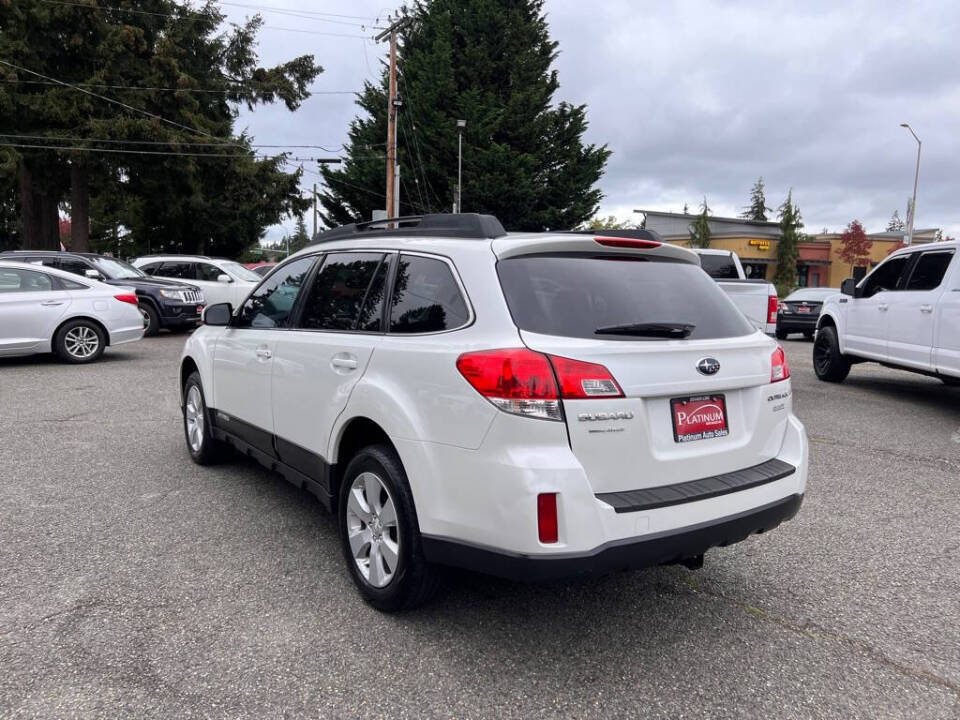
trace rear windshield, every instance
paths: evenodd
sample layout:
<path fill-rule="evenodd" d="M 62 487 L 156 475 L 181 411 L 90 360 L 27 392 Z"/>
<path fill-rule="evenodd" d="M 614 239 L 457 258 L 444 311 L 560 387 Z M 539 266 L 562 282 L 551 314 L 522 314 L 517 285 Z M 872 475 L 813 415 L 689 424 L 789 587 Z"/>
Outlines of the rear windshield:
<path fill-rule="evenodd" d="M 720 254 L 700 254 L 701 267 L 709 276 L 715 279 L 738 279 L 739 275 L 734 261 L 732 255 Z"/>
<path fill-rule="evenodd" d="M 692 326 L 684 336 L 690 339 L 711 339 L 743 336 L 754 332 L 754 328 L 711 278 L 697 266 L 687 263 L 643 261 L 635 257 L 564 255 L 521 256 L 500 261 L 497 267 L 502 288 L 515 323 L 520 329 L 541 334 L 580 338 L 632 341 L 657 341 L 665 338 L 650 332 L 609 332 L 610 328 L 625 326 Z"/>

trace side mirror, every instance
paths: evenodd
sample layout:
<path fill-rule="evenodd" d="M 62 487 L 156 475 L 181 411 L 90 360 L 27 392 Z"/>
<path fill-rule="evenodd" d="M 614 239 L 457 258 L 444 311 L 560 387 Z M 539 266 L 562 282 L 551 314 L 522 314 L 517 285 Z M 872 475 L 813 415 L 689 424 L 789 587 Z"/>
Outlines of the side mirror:
<path fill-rule="evenodd" d="M 102 280 L 103 278 L 102 274 L 98 271 L 94 269 L 86 269 L 84 273 L 84 277 L 96 280 Z"/>
<path fill-rule="evenodd" d="M 233 282 L 232 278 L 228 275 L 224 273 L 217 276 L 217 281 L 221 283 L 229 283 Z"/>
<path fill-rule="evenodd" d="M 202 320 L 203 324 L 211 326 L 228 326 L 232 315 L 232 307 L 230 303 L 219 303 L 205 308 L 202 315 Z"/>
<path fill-rule="evenodd" d="M 848 278 L 843 280 L 841 286 L 841 294 L 856 298 L 860 296 L 857 291 L 857 282 L 855 278 Z"/>

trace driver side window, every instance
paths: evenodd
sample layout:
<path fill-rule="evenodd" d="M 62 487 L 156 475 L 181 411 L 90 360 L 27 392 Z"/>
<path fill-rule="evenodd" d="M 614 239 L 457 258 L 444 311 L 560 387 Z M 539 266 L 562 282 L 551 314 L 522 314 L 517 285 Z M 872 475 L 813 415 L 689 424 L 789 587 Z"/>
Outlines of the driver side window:
<path fill-rule="evenodd" d="M 871 297 L 879 292 L 888 291 L 902 290 L 903 274 L 913 256 L 909 255 L 902 255 L 886 261 L 876 268 L 867 278 L 865 282 L 862 297 L 866 298 Z"/>
<path fill-rule="evenodd" d="M 282 328 L 286 327 L 298 295 L 305 279 L 316 257 L 305 257 L 288 264 L 274 272 L 270 279 L 260 284 L 244 303 L 233 324 L 235 328 Z"/>

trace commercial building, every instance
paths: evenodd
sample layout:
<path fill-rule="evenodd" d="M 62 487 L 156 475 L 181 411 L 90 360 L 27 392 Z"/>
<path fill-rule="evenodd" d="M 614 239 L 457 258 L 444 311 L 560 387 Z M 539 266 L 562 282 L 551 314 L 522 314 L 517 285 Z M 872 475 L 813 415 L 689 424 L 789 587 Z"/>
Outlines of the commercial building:
<path fill-rule="evenodd" d="M 904 232 L 867 233 L 871 243 L 868 264 L 854 267 L 840 259 L 840 233 L 824 233 L 808 236 L 807 241 L 798 244 L 799 257 L 797 264 L 798 284 L 802 287 L 839 287 L 844 278 L 862 276 L 904 243 Z M 711 249 L 731 250 L 739 256 L 748 278 L 773 280 L 776 272 L 777 248 L 781 235 L 778 223 L 710 216 Z M 689 226 L 696 219 L 695 215 L 642 210 L 634 210 L 645 217 L 644 228 L 658 232 L 666 241 L 682 246 L 689 246 Z M 937 228 L 914 230 L 914 243 L 934 242 Z"/>

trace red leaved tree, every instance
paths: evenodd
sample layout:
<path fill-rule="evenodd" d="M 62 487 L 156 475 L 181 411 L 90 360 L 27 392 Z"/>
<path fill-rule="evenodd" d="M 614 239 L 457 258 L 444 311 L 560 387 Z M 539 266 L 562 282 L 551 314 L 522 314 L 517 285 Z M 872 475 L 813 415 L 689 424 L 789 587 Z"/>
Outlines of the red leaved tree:
<path fill-rule="evenodd" d="M 854 266 L 867 266 L 869 261 L 869 254 L 872 247 L 872 242 L 867 236 L 861 223 L 857 220 L 853 220 L 847 227 L 840 237 L 840 248 L 837 256 L 843 261 L 851 265 L 851 273 Z"/>

